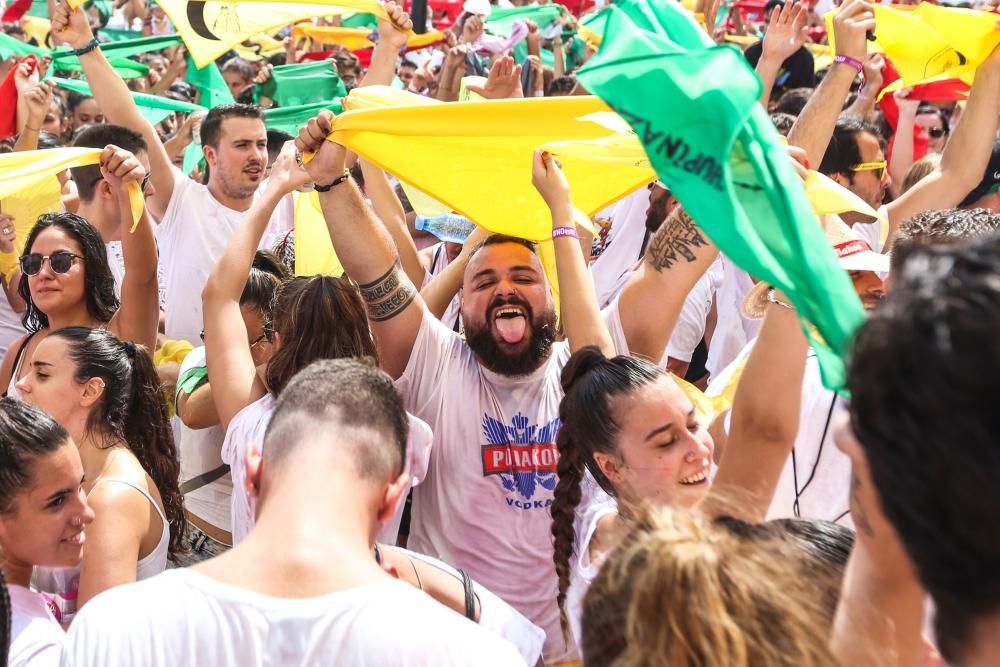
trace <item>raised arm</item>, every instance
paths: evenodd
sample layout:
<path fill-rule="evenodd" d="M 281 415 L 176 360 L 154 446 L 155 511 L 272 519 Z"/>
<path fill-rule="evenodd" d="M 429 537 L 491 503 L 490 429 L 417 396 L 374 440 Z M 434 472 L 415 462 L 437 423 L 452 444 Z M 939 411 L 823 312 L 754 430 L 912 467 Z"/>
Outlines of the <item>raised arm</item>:
<path fill-rule="evenodd" d="M 852 65 L 844 63 L 834 63 L 792 127 L 788 137 L 789 144 L 805 149 L 809 163 L 813 165 L 820 165 L 832 137 L 835 126 L 853 82 L 860 72 Z M 876 28 L 873 7 L 864 0 L 845 0 L 833 19 L 836 55 L 843 56 L 862 62 L 866 59 L 867 45 L 866 33 Z"/>
<path fill-rule="evenodd" d="M 782 296 L 772 292 L 771 301 L 758 338 L 748 360 L 735 395 L 730 433 L 712 488 L 702 506 L 712 514 L 726 514 L 752 522 L 764 521 L 782 470 L 794 444 L 798 429 L 803 374 L 808 346 L 796 313 Z"/>
<path fill-rule="evenodd" d="M 558 162 L 547 153 L 536 151 L 533 156 L 532 182 L 550 209 L 552 217 L 553 241 L 560 287 L 560 313 L 562 324 L 572 351 L 591 345 L 597 346 L 609 357 L 616 355 L 615 347 L 599 308 L 595 290 L 582 253 L 574 220 L 574 209 L 570 196 L 569 186 Z"/>
<path fill-rule="evenodd" d="M 383 369 L 397 379 L 406 368 L 426 308 L 415 287 L 402 268 L 395 246 L 388 232 L 364 201 L 358 188 L 350 178 L 344 178 L 347 151 L 343 146 L 326 140 L 332 126 L 333 113 L 323 110 L 300 131 L 295 147 L 302 152 L 317 152 L 304 167 L 318 187 L 333 186 L 318 195 L 334 248 L 348 275 L 359 284 L 380 354 Z"/>
<path fill-rule="evenodd" d="M 630 353 L 659 363 L 688 294 L 717 256 L 719 250 L 702 232 L 683 208 L 677 206 L 651 239 L 645 258 L 623 289 L 619 298 L 619 313 Z"/>
<path fill-rule="evenodd" d="M 997 48 L 978 69 L 962 119 L 945 148 L 938 168 L 888 206 L 889 232 L 887 246 L 891 246 L 892 238 L 896 229 L 903 221 L 925 210 L 950 208 L 958 205 L 979 182 L 986 170 L 997 133 L 1000 103 L 1000 48 Z"/>
<path fill-rule="evenodd" d="M 209 379 L 220 424 L 224 429 L 238 412 L 260 396 L 262 387 L 258 383 L 256 370 L 248 343 L 248 334 L 240 309 L 239 301 L 253 263 L 253 258 L 275 207 L 285 195 L 308 182 L 309 178 L 297 164 L 292 146 L 287 144 L 276 161 L 263 194 L 248 212 L 244 220 L 233 233 L 224 251 L 216 263 L 202 292 L 207 363 Z"/>
<path fill-rule="evenodd" d="M 755 69 L 763 84 L 760 102 L 767 110 L 773 89 L 783 62 L 802 47 L 807 37 L 808 26 L 806 25 L 808 10 L 804 4 L 797 2 L 784 4 L 776 11 L 772 11 L 768 26 L 763 39 L 761 54 Z"/>
<path fill-rule="evenodd" d="M 916 125 L 916 118 L 919 101 L 906 99 L 911 89 L 902 89 L 895 92 L 894 96 L 898 109 L 898 117 L 889 165 L 889 170 L 891 182 L 890 188 L 894 197 L 898 197 L 907 174 L 914 161 L 914 129 Z"/>
<path fill-rule="evenodd" d="M 121 224 L 121 238 L 125 272 L 122 282 L 121 303 L 110 324 L 111 331 L 122 340 L 130 340 L 143 345 L 151 352 L 156 348 L 159 317 L 157 267 L 158 260 L 156 243 L 148 213 L 144 208 L 133 232 L 133 218 L 128 189 L 129 182 L 142 185 L 146 172 L 139 160 L 130 152 L 110 144 L 104 150 L 101 156 L 101 172 L 117 199 Z"/>
<path fill-rule="evenodd" d="M 845 114 L 857 116 L 864 119 L 873 111 L 882 87 L 883 79 L 883 73 L 886 63 L 883 55 L 879 53 L 873 53 L 866 58 L 863 65 L 863 87 L 859 89 L 855 101 L 845 110 Z"/>
<path fill-rule="evenodd" d="M 362 87 L 376 85 L 391 85 L 395 76 L 396 64 L 401 48 L 405 47 L 408 38 L 413 26 L 408 14 L 392 0 L 383 5 L 389 17 L 388 20 L 380 18 L 378 22 L 378 38 L 369 67 L 360 85 Z"/>
<path fill-rule="evenodd" d="M 420 295 L 424 301 L 428 310 L 439 320 L 443 317 L 455 296 L 461 288 L 465 270 L 473 250 L 491 234 L 478 226 L 467 239 L 459 255 L 438 274 L 431 279 L 420 291 Z"/>
<path fill-rule="evenodd" d="M 151 181 L 156 193 L 147 198 L 147 206 L 157 219 L 162 219 L 172 196 L 174 186 L 175 170 L 170 161 L 155 129 L 140 113 L 125 83 L 112 67 L 100 49 L 96 48 L 80 57 L 85 77 L 91 88 L 95 99 L 104 112 L 109 122 L 123 126 L 140 133 L 147 143 L 151 173 Z M 75 49 L 86 47 L 94 37 L 85 13 L 81 9 L 71 10 L 63 0 L 57 4 L 53 0 L 49 0 L 52 20 L 52 34 L 57 43 L 66 44 Z"/>
<path fill-rule="evenodd" d="M 422 285 L 424 277 L 424 269 L 419 257 L 418 251 L 407 226 L 405 210 L 385 174 L 381 169 L 362 159 L 360 163 L 364 179 L 366 193 L 372 202 L 375 213 L 385 226 L 394 240 L 402 267 L 414 285 Z"/>

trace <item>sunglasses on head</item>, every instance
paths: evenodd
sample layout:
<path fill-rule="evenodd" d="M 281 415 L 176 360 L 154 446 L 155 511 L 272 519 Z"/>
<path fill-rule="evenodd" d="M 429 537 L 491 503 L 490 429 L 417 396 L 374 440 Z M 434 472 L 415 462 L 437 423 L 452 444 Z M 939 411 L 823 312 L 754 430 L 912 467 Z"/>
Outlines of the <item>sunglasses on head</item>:
<path fill-rule="evenodd" d="M 75 259 L 82 259 L 81 256 L 65 251 L 58 251 L 49 256 L 45 256 L 38 253 L 31 253 L 24 255 L 19 258 L 19 263 L 23 274 L 30 276 L 36 275 L 40 272 L 44 262 L 48 261 L 51 269 L 54 273 L 63 274 L 69 271 Z"/>
<path fill-rule="evenodd" d="M 883 161 L 862 163 L 849 167 L 850 170 L 855 172 L 866 171 L 874 171 L 880 182 L 885 178 L 887 167 L 887 161 Z"/>

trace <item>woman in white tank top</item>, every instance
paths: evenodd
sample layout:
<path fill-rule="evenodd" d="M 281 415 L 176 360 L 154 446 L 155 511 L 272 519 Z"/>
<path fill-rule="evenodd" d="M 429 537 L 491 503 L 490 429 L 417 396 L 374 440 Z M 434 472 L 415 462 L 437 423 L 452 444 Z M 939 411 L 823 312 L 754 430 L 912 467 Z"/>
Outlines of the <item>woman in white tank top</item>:
<path fill-rule="evenodd" d="M 38 588 L 55 596 L 64 624 L 93 596 L 113 586 L 154 576 L 165 569 L 168 557 L 179 549 L 185 523 L 178 483 L 179 469 L 167 408 L 148 352 L 130 342 L 122 342 L 105 330 L 71 327 L 51 332 L 36 348 L 27 373 L 17 385 L 25 401 L 44 409 L 68 431 L 78 446 L 85 473 L 84 490 L 97 517 L 88 532 L 80 569 L 59 570 L 37 569 L 35 579 Z"/>
<path fill-rule="evenodd" d="M 10 344 L 0 369 L 0 387 L 9 395 L 18 398 L 17 382 L 24 374 L 35 349 L 50 331 L 69 326 L 106 328 L 119 337 L 152 348 L 156 344 L 159 316 L 157 276 L 157 250 L 149 217 L 144 210 L 134 231 L 127 186 L 131 182 L 141 183 L 147 173 L 137 158 L 126 150 L 106 148 L 100 165 L 73 169 L 76 177 L 95 178 L 91 171 L 98 171 L 98 191 L 106 187 L 116 197 L 122 223 L 122 248 L 125 266 L 121 301 L 115 296 L 115 280 L 108 262 L 107 250 L 99 231 L 81 216 L 67 212 L 42 215 L 26 237 L 19 270 L 14 272 L 10 283 L 27 306 L 22 321 L 28 333 Z"/>

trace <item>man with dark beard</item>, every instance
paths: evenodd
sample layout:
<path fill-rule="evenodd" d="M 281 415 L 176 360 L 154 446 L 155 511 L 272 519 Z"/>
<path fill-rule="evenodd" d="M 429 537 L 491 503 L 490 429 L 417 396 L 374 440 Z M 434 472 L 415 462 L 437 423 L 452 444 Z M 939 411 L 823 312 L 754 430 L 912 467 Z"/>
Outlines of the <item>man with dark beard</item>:
<path fill-rule="evenodd" d="M 577 237 L 568 187 L 560 169 L 540 154 L 535 156 L 533 181 L 552 212 L 562 323 L 568 341 L 556 341 L 556 314 L 553 293 L 532 243 L 510 237 L 492 236 L 473 252 L 467 266 L 460 294 L 466 341 L 431 315 L 399 264 L 398 254 L 386 229 L 372 213 L 344 168 L 346 148 L 327 139 L 333 116 L 324 110 L 301 131 L 296 146 L 302 152 L 317 151 L 305 168 L 315 181 L 334 247 L 349 276 L 360 284 L 384 369 L 395 378 L 409 410 L 432 426 L 434 437 L 428 476 L 415 491 L 408 548 L 435 556 L 462 568 L 547 632 L 543 661 L 550 663 L 575 659 L 575 646 L 564 642 L 560 628 L 550 530 L 550 512 L 556 476 L 561 371 L 572 351 L 592 342 L 604 319 L 618 352 L 660 358 L 686 294 L 712 260 L 716 250 L 686 216 L 670 218 L 651 240 L 647 259 L 616 301 L 597 317 L 596 299 Z"/>

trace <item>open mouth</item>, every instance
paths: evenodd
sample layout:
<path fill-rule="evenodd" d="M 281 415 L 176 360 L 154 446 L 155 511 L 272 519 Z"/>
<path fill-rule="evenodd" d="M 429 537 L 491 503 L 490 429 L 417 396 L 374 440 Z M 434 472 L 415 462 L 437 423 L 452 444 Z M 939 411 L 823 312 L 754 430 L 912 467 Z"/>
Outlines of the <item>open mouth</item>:
<path fill-rule="evenodd" d="M 81 531 L 67 538 L 65 538 L 61 541 L 74 546 L 82 546 L 85 541 L 85 535 L 84 531 Z"/>
<path fill-rule="evenodd" d="M 680 484 L 693 486 L 706 483 L 708 479 L 709 463 L 707 458 L 703 460 L 703 468 L 698 472 L 680 480 Z"/>
<path fill-rule="evenodd" d="M 495 309 L 493 313 L 493 323 L 504 342 L 511 345 L 519 343 L 525 338 L 527 331 L 527 312 L 523 307 L 514 305 L 505 305 Z"/>
<path fill-rule="evenodd" d="M 263 173 L 263 169 L 260 167 L 251 167 L 244 169 L 244 173 L 253 178 L 259 178 Z"/>

